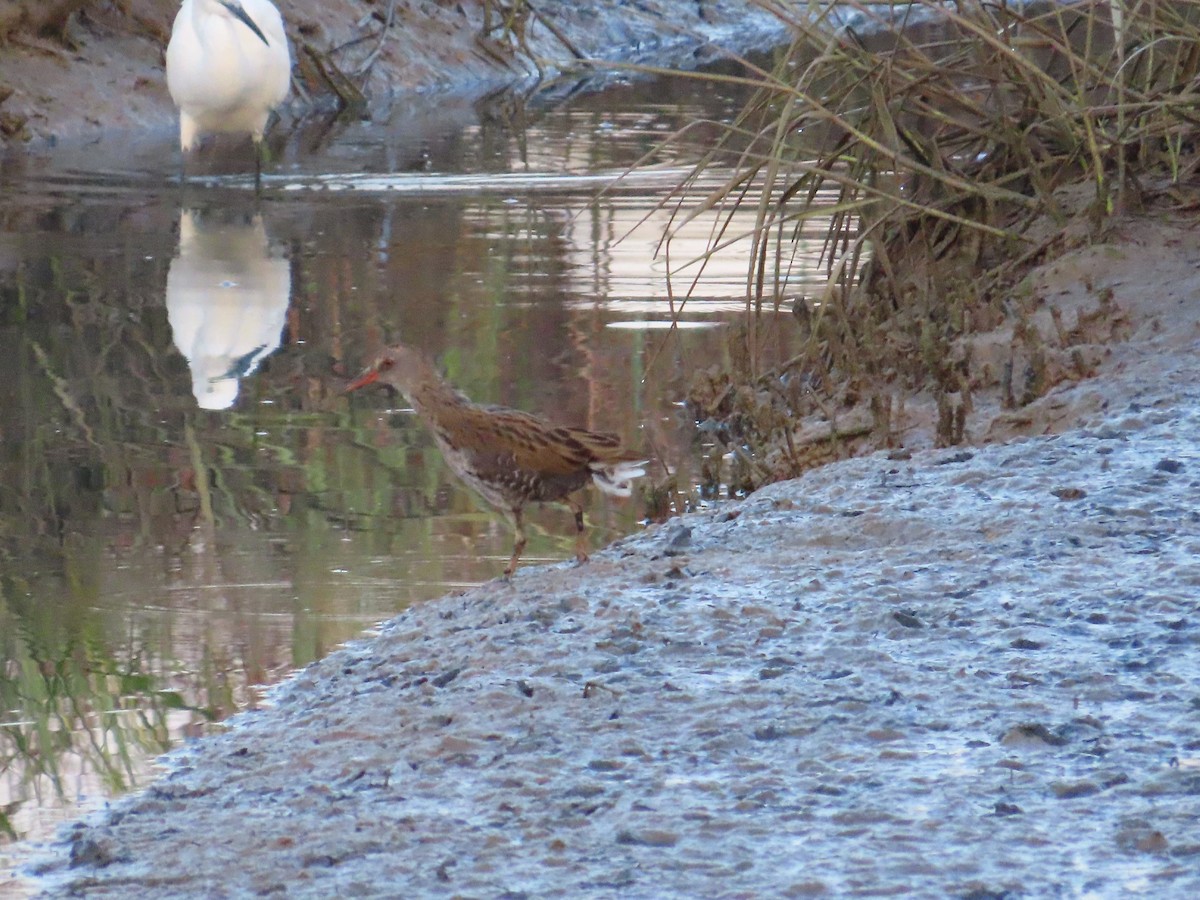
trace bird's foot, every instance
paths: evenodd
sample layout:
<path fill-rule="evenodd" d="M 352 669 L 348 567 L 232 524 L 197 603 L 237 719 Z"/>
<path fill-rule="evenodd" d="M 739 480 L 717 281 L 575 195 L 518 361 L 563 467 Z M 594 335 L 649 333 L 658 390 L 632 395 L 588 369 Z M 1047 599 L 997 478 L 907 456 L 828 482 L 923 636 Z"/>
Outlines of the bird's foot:
<path fill-rule="evenodd" d="M 578 550 L 576 553 L 576 564 L 581 565 L 590 561 L 590 557 L 586 551 Z"/>

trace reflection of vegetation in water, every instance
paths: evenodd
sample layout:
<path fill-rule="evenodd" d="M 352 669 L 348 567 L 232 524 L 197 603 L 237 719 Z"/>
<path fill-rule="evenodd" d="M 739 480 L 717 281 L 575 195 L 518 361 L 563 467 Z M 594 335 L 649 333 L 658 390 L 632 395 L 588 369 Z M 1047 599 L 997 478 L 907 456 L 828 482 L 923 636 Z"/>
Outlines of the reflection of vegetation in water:
<path fill-rule="evenodd" d="M 83 595 L 63 592 L 76 601 L 56 610 L 35 598 L 40 591 L 21 579 L 9 576 L 0 579 L 0 707 L 5 718 L 0 726 L 0 771 L 7 773 L 7 832 L 17 837 L 11 819 L 26 799 L 39 798 L 47 791 L 69 801 L 82 784 L 98 782 L 107 793 L 122 793 L 134 784 L 147 758 L 167 750 L 172 732 L 180 729 L 177 713 L 193 723 L 209 721 L 210 713 L 187 701 L 182 692 L 167 686 L 180 680 L 173 662 L 159 658 L 150 642 L 132 635 L 115 641 L 105 635 L 101 620 Z"/>
<path fill-rule="evenodd" d="M 595 373 L 611 377 L 618 348 L 600 345 L 596 313 L 564 313 L 558 302 L 513 306 L 512 294 L 531 282 L 556 300 L 564 264 L 536 262 L 548 247 L 561 250 L 558 221 L 487 198 L 464 224 L 456 209 L 410 218 L 403 203 L 362 210 L 331 205 L 321 223 L 332 237 L 319 259 L 300 253 L 294 263 L 293 302 L 283 348 L 244 384 L 236 409 L 212 414 L 194 409 L 185 362 L 174 348 L 159 289 L 174 248 L 168 227 L 149 221 L 154 237 L 136 236 L 125 267 L 111 265 L 112 246 L 73 246 L 74 237 L 55 236 L 53 261 L 30 250 L 31 263 L 0 284 L 0 296 L 20 301 L 7 306 L 12 352 L 0 361 L 0 376 L 19 388 L 0 399 L 6 430 L 0 449 L 0 506 L 20 514 L 0 519 L 0 539 L 18 559 L 34 545 L 51 552 L 74 534 L 107 538 L 124 548 L 161 549 L 167 560 L 190 551 L 197 527 L 211 527 L 220 536 L 241 528 L 291 536 L 298 544 L 336 544 L 338 528 L 370 530 L 385 549 L 388 535 L 403 529 L 410 558 L 431 593 L 444 561 L 426 547 L 452 515 L 465 534 L 489 520 L 464 493 L 446 489 L 453 481 L 416 423 L 404 417 L 369 422 L 338 397 L 331 359 L 358 365 L 368 353 L 361 338 L 347 353 L 344 334 L 378 335 L 378 344 L 399 338 L 452 349 L 443 356 L 452 378 L 479 399 L 544 410 L 563 362 L 542 347 L 564 344 L 564 330 L 578 337 L 579 354 Z M 570 383 L 565 403 L 599 417 L 589 427 L 637 426 L 614 409 L 627 384 L 584 378 Z M 366 236 L 395 229 L 404 222 L 404 240 L 421 246 L 421 254 L 390 252 L 384 267 L 361 252 Z M 111 233 L 112 221 L 63 222 L 78 233 Z M 429 511 L 442 519 L 414 534 Z M 486 273 L 479 297 L 475 271 Z"/>
<path fill-rule="evenodd" d="M 5 424 L 0 447 L 0 549 L 7 574 L 0 582 L 0 766 L 7 780 L 0 828 L 11 836 L 21 828 L 21 806 L 75 802 L 75 794 L 110 795 L 126 791 L 144 773 L 148 761 L 184 734 L 194 734 L 246 704 L 245 675 L 238 667 L 258 649 L 241 647 L 242 660 L 223 659 L 212 634 L 196 644 L 174 632 L 169 615 L 154 612 L 162 597 L 140 596 L 129 609 L 112 608 L 113 555 L 139 545 L 162 555 L 166 581 L 206 517 L 201 498 L 212 474 L 220 485 L 218 515 L 241 522 L 270 505 L 269 488 L 239 474 L 238 462 L 253 457 L 257 442 L 254 423 L 208 431 L 199 464 L 188 451 L 189 421 L 194 418 L 185 369 L 172 351 L 161 304 L 147 288 L 161 272 L 99 271 L 105 264 L 98 256 L 81 253 L 34 260 L 1 288 L 7 312 L 0 325 L 10 333 L 0 375 L 11 387 L 0 400 L 0 416 Z M 135 593 L 141 581 L 117 587 Z M 118 308 L 110 297 L 127 289 Z"/>

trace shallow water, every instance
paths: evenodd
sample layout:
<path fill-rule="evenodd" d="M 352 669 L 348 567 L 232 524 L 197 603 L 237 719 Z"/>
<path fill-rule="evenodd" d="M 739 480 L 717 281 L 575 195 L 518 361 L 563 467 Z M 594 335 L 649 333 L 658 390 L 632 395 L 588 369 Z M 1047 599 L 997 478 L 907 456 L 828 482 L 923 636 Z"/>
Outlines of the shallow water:
<path fill-rule="evenodd" d="M 344 398 L 339 390 L 379 346 L 400 340 L 426 348 L 471 398 L 532 410 L 566 423 L 613 431 L 654 458 L 653 480 L 694 481 L 699 447 L 679 405 L 692 370 L 728 357 L 728 328 L 742 307 L 747 259 L 736 251 L 703 271 L 674 331 L 660 236 L 669 216 L 657 203 L 718 131 L 716 125 L 695 127 L 688 144 L 647 156 L 665 135 L 690 122 L 730 120 L 742 98 L 728 87 L 679 81 L 616 85 L 603 92 L 394 111 L 391 122 L 276 130 L 263 197 L 254 199 L 237 148 L 218 147 L 195 166 L 185 187 L 175 183 L 174 129 L 124 145 L 118 140 L 4 163 L 0 201 L 0 377 L 9 385 L 0 398 L 0 841 L 48 837 L 56 823 L 142 782 L 158 753 L 259 702 L 260 690 L 411 603 L 498 576 L 513 539 L 503 520 L 457 483 L 402 400 L 380 390 Z M 527 564 L 568 560 L 573 542 L 569 511 L 549 506 L 529 514 Z M 647 502 L 589 499 L 590 538 L 597 546 L 640 527 Z M 698 220 L 671 247 L 672 260 L 686 262 L 710 239 L 712 220 Z M 786 353 L 790 333 L 782 316 L 767 350 Z M 675 303 L 691 280 L 694 266 L 678 274 Z M 611 177 L 633 165 L 637 170 L 614 187 Z"/>

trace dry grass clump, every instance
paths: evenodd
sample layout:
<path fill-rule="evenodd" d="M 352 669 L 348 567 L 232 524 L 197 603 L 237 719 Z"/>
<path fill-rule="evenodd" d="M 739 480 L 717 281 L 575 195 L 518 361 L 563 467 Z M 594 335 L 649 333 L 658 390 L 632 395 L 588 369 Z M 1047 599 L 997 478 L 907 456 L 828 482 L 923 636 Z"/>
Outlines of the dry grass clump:
<path fill-rule="evenodd" d="M 772 71 L 756 71 L 757 95 L 673 197 L 676 227 L 701 215 L 715 221 L 709 257 L 739 238 L 753 242 L 744 326 L 736 335 L 739 371 L 709 370 L 700 376 L 689 398 L 697 418 L 733 452 L 745 487 L 788 476 L 832 457 L 897 443 L 897 404 L 923 390 L 937 404 L 936 442 L 955 445 L 968 437 L 975 395 L 996 388 L 1009 406 L 1030 403 L 1063 378 L 1086 377 L 1088 364 L 1048 366 L 1047 359 L 1078 357 L 1071 326 L 1040 330 L 1034 323 L 1038 304 L 1013 289 L 1032 266 L 1083 242 L 1101 239 L 1115 217 L 1186 186 L 1195 177 L 1200 116 L 1200 3 L 1087 2 L 1065 6 L 1027 6 L 967 1 L 951 6 L 920 0 L 904 8 L 844 4 L 812 9 L 812 20 L 795 21 L 796 39 Z M 803 340 L 794 357 L 770 366 L 763 360 L 761 335 L 790 307 L 799 322 Z M 999 330 L 1010 336 L 1011 358 L 1005 365 L 978 365 L 971 336 Z M 800 263 L 816 241 L 823 284 L 798 295 Z M 734 212 L 754 211 L 752 229 L 733 234 Z M 1095 316 L 1121 318 L 1098 304 Z M 699 190 L 723 172 L 719 188 Z"/>

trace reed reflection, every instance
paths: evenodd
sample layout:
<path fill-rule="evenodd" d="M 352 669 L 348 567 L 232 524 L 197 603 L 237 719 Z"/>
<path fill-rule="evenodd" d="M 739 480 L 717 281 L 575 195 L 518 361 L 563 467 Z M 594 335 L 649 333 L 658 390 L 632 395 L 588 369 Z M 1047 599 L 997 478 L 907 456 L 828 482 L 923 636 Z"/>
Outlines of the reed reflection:
<path fill-rule="evenodd" d="M 218 410 L 230 408 L 236 400 L 241 379 L 253 373 L 262 361 L 279 347 L 291 294 L 290 266 L 287 258 L 273 254 L 261 215 L 236 208 L 218 207 L 201 210 L 181 209 L 179 254 L 170 263 L 166 288 L 166 305 L 175 345 L 189 362 L 195 399 L 201 409 Z"/>
<path fill-rule="evenodd" d="M 104 613 L 77 597 L 69 597 L 70 613 L 36 602 L 32 596 L 45 590 L 47 579 L 0 578 L 0 774 L 0 844 L 32 832 L 44 833 L 92 797 L 122 793 L 146 778 L 153 756 L 166 750 L 177 735 L 202 728 L 212 717 L 207 704 L 216 695 L 209 691 L 182 690 L 170 673 L 175 661 L 164 659 L 159 645 L 142 634 L 115 635 L 106 626 Z"/>

